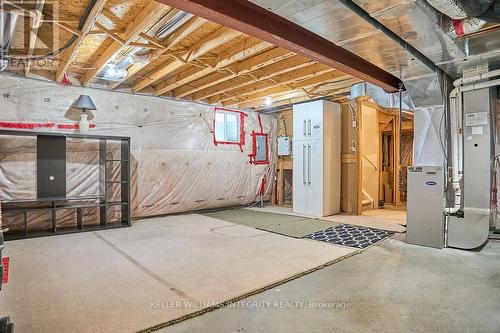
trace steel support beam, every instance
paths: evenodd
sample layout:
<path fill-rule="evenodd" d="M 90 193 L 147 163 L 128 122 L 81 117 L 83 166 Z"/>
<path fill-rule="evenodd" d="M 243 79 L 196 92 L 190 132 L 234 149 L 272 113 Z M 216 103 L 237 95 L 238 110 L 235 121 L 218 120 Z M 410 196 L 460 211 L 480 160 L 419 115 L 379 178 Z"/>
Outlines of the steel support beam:
<path fill-rule="evenodd" d="M 284 18 L 246 0 L 233 0 L 229 1 L 213 0 L 156 0 L 172 7 L 180 9 L 219 24 L 239 31 L 262 40 L 305 56 L 358 78 L 383 88 L 387 92 L 395 92 L 404 87 L 403 83 L 400 79 L 375 65 L 322 37 Z"/>

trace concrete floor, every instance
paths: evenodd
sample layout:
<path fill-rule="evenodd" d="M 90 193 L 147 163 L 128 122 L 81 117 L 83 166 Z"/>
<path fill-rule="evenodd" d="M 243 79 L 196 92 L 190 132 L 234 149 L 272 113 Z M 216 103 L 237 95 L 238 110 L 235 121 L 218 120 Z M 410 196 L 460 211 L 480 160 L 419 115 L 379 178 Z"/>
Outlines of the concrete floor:
<path fill-rule="evenodd" d="M 7 242 L 4 255 L 10 257 L 9 281 L 0 292 L 0 315 L 9 315 L 17 333 L 30 332 L 137 332 L 199 310 L 208 306 L 240 296 L 358 251 L 308 239 L 295 239 L 195 214 L 188 214 L 139 221 L 129 228 L 30 239 Z"/>
<path fill-rule="evenodd" d="M 500 243 L 491 241 L 479 252 L 448 249 L 440 250 L 410 245 L 397 240 L 389 240 L 358 255 L 265 292 L 243 300 L 233 306 L 220 309 L 161 330 L 164 333 L 187 332 L 221 333 L 228 332 L 274 332 L 425 332 L 496 333 L 500 331 Z"/>
<path fill-rule="evenodd" d="M 406 210 L 402 209 L 392 209 L 386 208 L 384 209 L 377 209 L 364 211 L 362 214 L 364 216 L 369 216 L 373 217 L 386 219 L 391 220 L 396 220 L 404 222 L 401 224 L 406 224 L 407 217 L 406 212 Z"/>
<path fill-rule="evenodd" d="M 339 224 L 348 224 L 385 230 L 398 233 L 404 233 L 406 230 L 406 221 L 405 212 L 397 211 L 384 212 L 384 210 L 379 210 L 383 212 L 379 212 L 369 211 L 376 216 L 360 215 L 349 215 L 339 214 L 320 218 L 323 220 Z M 305 217 L 308 216 L 294 213 L 292 208 L 272 205 L 267 205 L 263 207 L 257 206 L 245 209 L 255 210 L 256 211 Z"/>
<path fill-rule="evenodd" d="M 328 221 L 312 218 L 307 218 L 284 214 L 278 214 L 247 209 L 228 209 L 202 214 L 209 217 L 218 219 L 237 224 L 253 227 L 258 229 L 296 238 L 302 238 L 306 236 L 322 230 L 340 225 L 339 223 L 335 223 Z"/>

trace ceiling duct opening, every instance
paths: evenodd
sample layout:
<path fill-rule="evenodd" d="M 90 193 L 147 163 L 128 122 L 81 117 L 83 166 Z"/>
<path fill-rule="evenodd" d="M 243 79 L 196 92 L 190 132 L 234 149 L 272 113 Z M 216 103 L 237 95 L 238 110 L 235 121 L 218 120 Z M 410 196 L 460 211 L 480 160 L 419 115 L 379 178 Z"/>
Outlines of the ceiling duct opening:
<path fill-rule="evenodd" d="M 108 63 L 103 69 L 95 78 L 108 81 L 119 82 L 125 80 L 128 76 L 128 70 L 127 70 L 130 65 L 138 65 L 142 66 L 146 64 L 149 60 L 150 56 L 149 52 L 143 48 L 137 47 L 131 49 L 118 61 Z"/>

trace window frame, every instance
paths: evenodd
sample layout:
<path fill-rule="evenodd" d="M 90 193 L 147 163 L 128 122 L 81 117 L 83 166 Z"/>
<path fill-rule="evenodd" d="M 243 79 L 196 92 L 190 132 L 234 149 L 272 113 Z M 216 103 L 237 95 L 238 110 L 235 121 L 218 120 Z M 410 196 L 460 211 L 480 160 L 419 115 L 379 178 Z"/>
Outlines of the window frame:
<path fill-rule="evenodd" d="M 213 141 L 216 146 L 220 144 L 236 145 L 240 146 L 241 151 L 245 143 L 244 119 L 246 115 L 243 111 L 241 111 L 220 107 L 214 107 L 213 128 Z M 217 140 L 216 135 L 216 117 L 217 113 L 229 114 L 232 113 L 239 115 L 239 126 L 238 131 L 239 136 L 238 141 L 223 141 Z M 224 130 L 226 130 L 226 120 L 224 123 Z"/>

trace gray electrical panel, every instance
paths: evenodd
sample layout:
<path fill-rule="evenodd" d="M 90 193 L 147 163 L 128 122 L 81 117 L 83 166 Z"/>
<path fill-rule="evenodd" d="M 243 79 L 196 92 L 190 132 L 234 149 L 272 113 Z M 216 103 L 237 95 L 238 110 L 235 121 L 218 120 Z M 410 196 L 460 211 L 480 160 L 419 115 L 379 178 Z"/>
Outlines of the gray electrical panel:
<path fill-rule="evenodd" d="M 408 243 L 438 248 L 444 248 L 444 214 L 443 210 L 444 206 L 444 175 L 442 167 L 430 166 L 425 166 L 421 167 L 409 167 L 407 175 L 408 182 L 407 211 L 407 221 L 406 240 Z"/>

